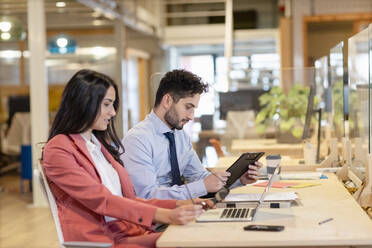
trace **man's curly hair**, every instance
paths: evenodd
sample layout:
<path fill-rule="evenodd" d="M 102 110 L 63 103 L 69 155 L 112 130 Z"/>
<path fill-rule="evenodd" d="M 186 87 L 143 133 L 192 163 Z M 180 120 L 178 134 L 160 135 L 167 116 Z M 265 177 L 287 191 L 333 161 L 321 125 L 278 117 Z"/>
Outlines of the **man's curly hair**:
<path fill-rule="evenodd" d="M 160 82 L 156 95 L 155 104 L 154 106 L 157 107 L 160 103 L 162 99 L 165 94 L 170 94 L 176 103 L 182 98 L 193 96 L 196 94 L 201 94 L 208 91 L 208 84 L 204 83 L 201 78 L 194 74 L 188 71 L 181 69 L 177 69 L 166 73 Z"/>

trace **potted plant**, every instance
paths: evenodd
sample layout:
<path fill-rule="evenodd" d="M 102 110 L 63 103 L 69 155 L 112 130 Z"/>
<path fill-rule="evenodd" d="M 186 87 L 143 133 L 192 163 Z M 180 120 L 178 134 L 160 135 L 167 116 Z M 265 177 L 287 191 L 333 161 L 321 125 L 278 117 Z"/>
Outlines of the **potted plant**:
<path fill-rule="evenodd" d="M 295 84 L 286 95 L 279 86 L 272 87 L 270 91 L 260 96 L 259 101 L 261 108 L 256 118 L 255 122 L 258 134 L 263 134 L 267 128 L 273 125 L 277 127 L 277 136 L 278 142 L 289 143 L 301 142 L 301 138 L 305 121 L 306 112 L 307 110 L 308 96 L 310 89 L 300 84 Z M 316 107 L 316 99 L 314 99 L 314 104 Z"/>

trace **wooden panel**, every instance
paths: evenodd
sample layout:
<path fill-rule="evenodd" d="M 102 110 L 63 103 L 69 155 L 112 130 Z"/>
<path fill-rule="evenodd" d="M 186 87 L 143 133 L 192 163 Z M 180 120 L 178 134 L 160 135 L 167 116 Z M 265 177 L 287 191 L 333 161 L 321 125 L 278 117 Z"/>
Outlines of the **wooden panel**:
<path fill-rule="evenodd" d="M 346 13 L 342 14 L 330 14 L 311 16 L 304 16 L 302 25 L 303 25 L 303 54 L 303 61 L 304 67 L 313 66 L 309 63 L 315 58 L 309 58 L 308 43 L 309 45 L 309 24 L 320 23 L 318 24 L 324 23 L 351 22 L 353 25 L 353 34 L 359 32 L 361 27 L 365 26 L 366 23 L 372 22 L 372 13 Z M 329 30 L 332 31 L 334 30 Z"/>
<path fill-rule="evenodd" d="M 289 18 L 281 18 L 280 20 L 280 24 L 279 28 L 280 32 L 280 64 L 282 69 L 285 68 L 292 68 L 293 66 L 293 54 L 292 49 L 293 45 L 292 38 L 292 20 Z M 282 87 L 284 92 L 288 92 L 289 88 L 290 90 L 293 74 L 289 73 L 281 73 L 281 81 Z"/>
<path fill-rule="evenodd" d="M 0 122 L 3 122 L 7 120 L 7 105 L 6 107 L 7 98 L 11 95 L 29 95 L 29 85 L 0 85 Z M 56 111 L 59 105 L 64 87 L 66 86 L 62 84 L 56 84 L 54 85 L 49 85 L 48 90 L 49 88 L 49 111 Z"/>
<path fill-rule="evenodd" d="M 49 30 L 47 31 L 47 35 L 48 37 L 57 35 L 62 33 L 73 36 L 84 35 L 96 35 L 113 34 L 113 29 L 109 28 L 105 29 L 73 29 L 53 30 Z"/>
<path fill-rule="evenodd" d="M 343 14 L 328 14 L 324 15 L 308 16 L 304 16 L 303 19 L 304 22 L 325 22 L 344 21 L 352 21 L 367 20 L 371 20 L 372 18 L 372 13 L 347 13 Z"/>
<path fill-rule="evenodd" d="M 138 86 L 139 94 L 140 115 L 140 121 L 145 119 L 146 115 L 150 112 L 149 99 L 148 100 L 149 83 L 148 64 L 148 60 L 139 57 L 138 62 L 138 68 L 139 88 Z"/>

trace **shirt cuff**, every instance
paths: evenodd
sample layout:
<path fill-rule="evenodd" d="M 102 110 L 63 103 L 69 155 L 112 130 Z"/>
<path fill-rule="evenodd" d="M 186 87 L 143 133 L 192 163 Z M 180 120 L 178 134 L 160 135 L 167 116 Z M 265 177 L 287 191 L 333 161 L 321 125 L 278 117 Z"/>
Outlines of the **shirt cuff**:
<path fill-rule="evenodd" d="M 231 189 L 242 186 L 245 186 L 241 183 L 240 178 L 238 179 L 231 185 L 229 189 Z"/>
<path fill-rule="evenodd" d="M 189 190 L 192 198 L 194 198 L 202 196 L 207 194 L 208 193 L 207 191 L 204 183 L 203 180 L 200 180 L 186 184 L 185 187 L 188 187 Z"/>

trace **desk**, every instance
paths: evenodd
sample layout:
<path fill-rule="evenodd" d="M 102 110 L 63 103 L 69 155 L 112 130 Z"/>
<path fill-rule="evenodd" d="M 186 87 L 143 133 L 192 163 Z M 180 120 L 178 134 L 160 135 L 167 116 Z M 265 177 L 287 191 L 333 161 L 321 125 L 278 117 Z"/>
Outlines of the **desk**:
<path fill-rule="evenodd" d="M 316 171 L 316 169 L 321 165 L 317 164 L 311 165 L 300 164 L 300 159 L 293 159 L 288 156 L 282 156 L 281 163 L 281 170 L 284 171 Z M 218 171 L 225 170 L 233 164 L 239 157 L 240 156 L 225 156 L 219 158 L 217 164 L 213 166 L 209 166 L 207 169 L 211 171 Z M 264 164 L 265 165 L 266 164 L 265 157 L 265 156 L 258 160 Z"/>
<path fill-rule="evenodd" d="M 256 221 L 251 223 L 260 224 L 285 225 L 285 230 L 281 232 L 262 232 L 244 231 L 243 227 L 250 223 L 190 223 L 184 226 L 170 225 L 157 242 L 157 247 L 273 247 L 277 246 L 288 247 L 331 246 L 372 246 L 372 221 L 333 174 L 326 174 L 330 179 L 316 180 L 310 182 L 318 182 L 322 185 L 306 188 L 296 189 L 302 202 L 302 206 L 278 209 L 272 209 L 264 208 L 259 210 Z M 232 193 L 257 192 L 263 192 L 261 187 L 247 186 L 234 189 Z M 293 189 L 283 189 L 271 188 L 272 192 L 293 191 Z M 322 225 L 318 225 L 319 222 L 332 217 L 333 220 Z"/>
<path fill-rule="evenodd" d="M 232 141 L 231 150 L 233 152 L 243 153 L 244 152 L 251 152 L 264 151 L 265 155 L 269 155 L 276 154 L 287 155 L 296 158 L 303 158 L 303 143 L 290 144 L 278 143 L 277 144 L 276 139 L 237 139 Z"/>

